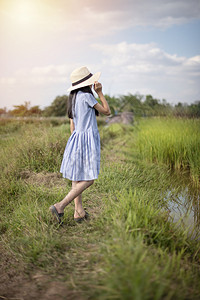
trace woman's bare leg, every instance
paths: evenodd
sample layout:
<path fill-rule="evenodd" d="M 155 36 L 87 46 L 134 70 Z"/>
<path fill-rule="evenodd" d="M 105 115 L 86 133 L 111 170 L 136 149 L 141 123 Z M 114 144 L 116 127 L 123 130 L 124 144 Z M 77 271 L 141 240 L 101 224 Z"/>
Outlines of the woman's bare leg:
<path fill-rule="evenodd" d="M 58 212 L 59 213 L 60 213 L 64 212 L 64 208 L 73 200 L 79 196 L 84 190 L 94 183 L 94 180 L 89 180 L 91 181 L 79 181 L 74 184 L 72 184 L 72 188 L 68 194 L 67 194 L 63 200 L 58 203 L 54 204 Z M 81 198 L 81 206 L 82 204 L 82 200 Z M 76 200 L 77 202 L 80 201 L 80 200 Z M 76 204 L 79 205 L 79 203 Z"/>
<path fill-rule="evenodd" d="M 84 217 L 85 213 L 85 212 L 82 205 L 82 194 L 79 194 L 74 200 L 75 205 L 74 218 L 83 217 Z M 72 181 L 72 185 L 75 189 L 75 187 L 78 182 L 79 181 Z"/>

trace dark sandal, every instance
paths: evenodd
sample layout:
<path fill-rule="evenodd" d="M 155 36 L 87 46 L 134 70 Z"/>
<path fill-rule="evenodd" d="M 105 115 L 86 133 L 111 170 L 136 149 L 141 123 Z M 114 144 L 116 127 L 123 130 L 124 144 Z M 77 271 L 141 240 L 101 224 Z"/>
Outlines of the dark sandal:
<path fill-rule="evenodd" d="M 58 222 L 60 224 L 62 224 L 62 219 L 64 215 L 64 213 L 58 213 L 58 212 L 55 206 L 53 204 L 49 209 L 51 212 L 53 216 Z"/>
<path fill-rule="evenodd" d="M 90 215 L 89 215 L 87 211 L 85 211 L 85 216 L 83 217 L 74 218 L 74 221 L 78 223 L 82 223 L 81 222 L 88 219 Z"/>

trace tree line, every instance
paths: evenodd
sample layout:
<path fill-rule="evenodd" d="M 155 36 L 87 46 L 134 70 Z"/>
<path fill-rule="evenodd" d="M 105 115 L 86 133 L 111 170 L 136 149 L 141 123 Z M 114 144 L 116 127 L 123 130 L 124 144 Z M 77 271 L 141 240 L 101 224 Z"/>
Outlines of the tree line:
<path fill-rule="evenodd" d="M 134 113 L 134 115 L 147 117 L 148 116 L 175 116 L 179 117 L 200 118 L 200 100 L 196 101 L 191 104 L 184 104 L 180 102 L 174 106 L 170 104 L 164 99 L 160 100 L 155 98 L 151 95 L 144 96 L 139 94 L 129 94 L 127 95 L 122 95 L 118 97 L 113 96 L 105 95 L 110 107 L 112 115 L 116 115 L 124 111 L 129 111 Z M 68 98 L 67 94 L 62 96 L 57 96 L 50 105 L 43 109 L 38 106 L 31 106 L 30 102 L 26 102 L 21 105 L 14 105 L 12 110 L 8 110 L 5 108 L 0 108 L 0 115 L 20 117 L 33 116 L 51 117 L 54 116 L 58 117 L 67 115 Z"/>

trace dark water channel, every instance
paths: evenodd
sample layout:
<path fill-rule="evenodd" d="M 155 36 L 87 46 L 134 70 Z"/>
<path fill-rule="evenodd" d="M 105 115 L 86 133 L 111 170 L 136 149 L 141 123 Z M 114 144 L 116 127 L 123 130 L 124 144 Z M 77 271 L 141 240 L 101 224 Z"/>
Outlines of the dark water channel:
<path fill-rule="evenodd" d="M 166 192 L 164 199 L 167 201 L 168 211 L 169 209 L 169 214 L 172 220 L 178 224 L 183 224 L 185 229 L 188 228 L 189 235 L 193 238 L 200 240 L 200 191 L 191 187 L 190 185 L 185 185 L 181 187 L 177 188 L 172 185 Z"/>

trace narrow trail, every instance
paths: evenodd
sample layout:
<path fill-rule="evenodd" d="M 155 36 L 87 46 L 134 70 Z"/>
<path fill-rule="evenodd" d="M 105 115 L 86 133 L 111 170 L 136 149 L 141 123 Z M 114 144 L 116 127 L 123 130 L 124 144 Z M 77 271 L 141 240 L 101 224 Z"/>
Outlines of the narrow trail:
<path fill-rule="evenodd" d="M 87 293 L 83 292 L 81 287 L 87 286 L 92 277 L 94 282 L 97 275 L 98 277 L 98 269 L 96 269 L 96 263 L 98 260 L 98 250 L 101 237 L 96 236 L 96 232 L 92 228 L 93 219 L 98 218 L 100 214 L 99 204 L 101 196 L 96 197 L 96 206 L 89 201 L 87 203 L 87 207 L 90 205 L 89 211 L 92 216 L 92 220 L 84 224 L 72 224 L 69 234 L 67 231 L 67 226 L 60 228 L 58 233 L 61 239 L 63 234 L 64 235 L 68 234 L 68 244 L 70 245 L 64 255 L 60 256 L 58 251 L 54 264 L 50 266 L 50 270 L 36 267 L 34 265 L 28 264 L 21 259 L 17 257 L 15 253 L 11 253 L 2 246 L 0 249 L 1 262 L 0 263 L 1 274 L 0 279 L 0 299 L 25 299 L 23 300 L 42 299 L 46 300 L 49 299 L 88 299 Z"/>
<path fill-rule="evenodd" d="M 58 252 L 54 254 L 54 262 L 45 268 L 40 268 L 30 263 L 26 263 L 23 258 L 13 253 L 11 249 L 6 249 L 2 242 L 0 253 L 1 258 L 0 265 L 1 269 L 0 284 L 0 299 L 30 300 L 35 299 L 47 300 L 74 299 L 91 299 L 91 290 L 94 289 L 95 285 L 98 280 L 99 272 L 101 272 L 100 265 L 103 258 L 101 254 L 101 244 L 104 240 L 104 230 L 101 223 L 99 228 L 98 219 L 100 219 L 104 209 L 104 204 L 102 200 L 106 196 L 106 192 L 98 192 L 98 179 L 92 187 L 83 193 L 83 201 L 91 216 L 90 220 L 81 224 L 74 224 L 71 207 L 71 219 L 69 223 L 61 228 L 59 228 L 57 233 L 61 238 L 67 235 L 67 245 L 66 250 L 62 255 Z M 102 150 L 102 155 L 101 172 L 104 172 L 104 168 L 109 168 L 110 165 L 117 164 L 121 164 L 126 160 L 123 152 L 126 141 L 125 139 L 120 140 L 112 138 Z M 53 186 L 62 189 L 65 185 L 63 180 L 58 174 L 42 173 L 37 174 L 25 171 L 22 174 L 25 184 L 33 184 L 51 188 Z"/>

